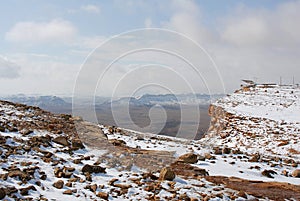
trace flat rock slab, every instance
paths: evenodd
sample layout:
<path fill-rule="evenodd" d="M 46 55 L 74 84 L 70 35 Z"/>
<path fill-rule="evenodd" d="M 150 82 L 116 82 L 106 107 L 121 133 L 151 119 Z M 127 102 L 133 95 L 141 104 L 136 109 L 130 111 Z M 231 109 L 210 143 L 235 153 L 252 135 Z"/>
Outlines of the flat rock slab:
<path fill-rule="evenodd" d="M 135 165 L 139 168 L 144 169 L 150 171 L 157 171 L 175 161 L 174 152 L 165 151 L 147 150 L 136 148 L 129 147 L 125 145 L 119 146 L 115 146 L 110 142 L 108 140 L 106 136 L 103 132 L 99 127 L 99 126 L 93 123 L 82 121 L 80 121 L 75 123 L 78 135 L 84 144 L 92 148 L 100 150 L 106 150 L 106 154 L 104 154 L 99 158 L 99 162 L 105 161 L 109 168 L 118 168 L 121 170 L 131 170 Z"/>
<path fill-rule="evenodd" d="M 294 198 L 296 200 L 300 200 L 300 185 L 295 185 L 287 183 L 276 182 L 272 182 L 252 181 L 234 177 L 214 176 L 206 176 L 205 179 L 215 184 L 221 184 L 228 188 L 234 189 L 235 190 L 242 191 L 248 194 L 252 195 L 256 197 L 268 197 L 269 199 L 276 200 L 282 200 Z"/>

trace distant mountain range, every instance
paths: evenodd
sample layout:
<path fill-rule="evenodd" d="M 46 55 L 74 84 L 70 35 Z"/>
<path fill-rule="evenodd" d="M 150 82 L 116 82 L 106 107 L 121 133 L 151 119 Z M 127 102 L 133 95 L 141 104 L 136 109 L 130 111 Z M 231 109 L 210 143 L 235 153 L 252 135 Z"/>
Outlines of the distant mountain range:
<path fill-rule="evenodd" d="M 12 102 L 24 104 L 32 106 L 37 106 L 43 109 L 55 112 L 60 112 L 60 110 L 66 111 L 64 110 L 70 110 L 72 107 L 72 103 L 68 102 L 67 102 L 62 98 L 55 96 L 29 96 L 21 94 L 17 95 L 15 95 L 3 97 L 0 98 L 3 100 L 10 101 Z"/>
<path fill-rule="evenodd" d="M 134 106 L 149 106 L 156 105 L 169 106 L 190 105 L 208 105 L 211 103 L 224 96 L 225 95 L 219 94 L 210 95 L 204 94 L 182 94 L 176 95 L 172 94 L 156 95 L 146 94 L 140 97 L 125 97 L 112 101 L 106 97 L 95 97 L 95 104 L 99 107 L 103 107 L 108 106 L 112 104 L 116 106 L 117 105 L 123 106 L 128 103 Z M 20 103 L 33 106 L 37 106 L 50 111 L 69 110 L 72 108 L 72 97 L 45 96 L 37 96 L 39 95 L 31 96 L 20 94 L 19 95 L 15 95 L 3 97 L 1 99 L 13 102 Z M 90 104 L 91 100 L 87 98 L 83 98 L 78 100 L 82 106 Z"/>
<path fill-rule="evenodd" d="M 144 105 L 149 106 L 153 105 L 170 106 L 189 105 L 208 105 L 211 103 L 224 96 L 223 94 L 216 94 L 212 95 L 204 94 L 182 94 L 176 95 L 172 94 L 156 95 L 147 94 L 140 97 L 127 97 L 121 98 L 117 100 L 112 101 L 108 101 L 102 104 L 104 104 L 123 105 L 128 104 L 136 106 L 142 106 Z"/>

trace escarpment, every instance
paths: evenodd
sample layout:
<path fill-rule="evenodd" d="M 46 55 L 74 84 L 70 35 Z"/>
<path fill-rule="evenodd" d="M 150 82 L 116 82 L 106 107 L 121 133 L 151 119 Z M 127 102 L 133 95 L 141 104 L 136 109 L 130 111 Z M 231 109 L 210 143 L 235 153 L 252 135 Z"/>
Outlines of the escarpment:
<path fill-rule="evenodd" d="M 282 153 L 287 157 L 299 158 L 300 149 L 297 142 L 300 136 L 300 104 L 300 88 L 295 86 L 261 85 L 252 85 L 241 88 L 234 93 L 227 96 L 211 104 L 209 111 L 211 118 L 211 123 L 206 138 L 217 138 L 224 139 L 217 142 L 231 146 L 235 146 L 250 150 L 254 152 L 268 152 L 274 155 Z"/>

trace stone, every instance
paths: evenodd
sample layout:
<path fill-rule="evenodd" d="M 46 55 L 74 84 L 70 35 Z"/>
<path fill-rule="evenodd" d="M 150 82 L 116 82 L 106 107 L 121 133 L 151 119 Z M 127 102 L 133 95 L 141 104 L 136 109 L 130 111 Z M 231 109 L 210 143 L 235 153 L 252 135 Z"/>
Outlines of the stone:
<path fill-rule="evenodd" d="M 127 189 L 133 187 L 129 184 L 124 184 L 118 183 L 113 185 L 115 187 L 117 187 L 123 189 Z"/>
<path fill-rule="evenodd" d="M 26 180 L 27 180 L 27 181 L 31 179 L 30 175 L 22 171 L 18 170 L 15 170 L 8 173 L 9 178 L 10 177 L 19 177 L 19 179 L 23 181 Z"/>
<path fill-rule="evenodd" d="M 230 154 L 231 153 L 231 149 L 227 147 L 225 147 L 222 149 L 222 153 L 225 154 Z"/>
<path fill-rule="evenodd" d="M 36 191 L 37 189 L 32 185 L 30 186 L 29 186 L 25 188 L 21 188 L 20 190 L 20 194 L 24 196 L 29 194 L 29 190 L 33 190 Z"/>
<path fill-rule="evenodd" d="M 5 127 L 1 126 L 0 127 L 0 132 L 5 132 Z"/>
<path fill-rule="evenodd" d="M 72 195 L 73 191 L 72 193 L 72 190 L 68 189 L 69 190 L 66 190 L 62 193 L 68 195 Z"/>
<path fill-rule="evenodd" d="M 108 141 L 115 146 L 122 146 L 126 145 L 126 142 L 122 140 L 114 139 Z"/>
<path fill-rule="evenodd" d="M 90 190 L 93 192 L 96 192 L 97 188 L 97 184 L 94 184 L 90 186 Z"/>
<path fill-rule="evenodd" d="M 86 173 L 105 173 L 105 169 L 107 169 L 100 166 L 92 165 L 90 165 L 86 164 L 82 169 L 83 174 L 84 173 L 88 172 Z"/>
<path fill-rule="evenodd" d="M 102 192 L 98 192 L 97 195 L 97 197 L 99 197 L 105 200 L 108 200 L 109 195 L 107 194 L 109 193 Z"/>
<path fill-rule="evenodd" d="M 178 159 L 178 161 L 182 162 L 187 163 L 193 164 L 198 162 L 198 156 L 196 154 L 192 153 L 186 153 L 188 154 L 181 155 Z"/>
<path fill-rule="evenodd" d="M 209 153 L 205 153 L 205 157 L 204 155 L 205 159 L 212 160 L 216 159 L 217 158 Z"/>
<path fill-rule="evenodd" d="M 294 177 L 299 178 L 300 178 L 300 169 L 297 169 L 293 171 L 291 175 Z"/>
<path fill-rule="evenodd" d="M 59 180 L 53 184 L 54 187 L 60 189 L 62 189 L 64 185 L 64 181 L 60 180 Z"/>
<path fill-rule="evenodd" d="M 72 182 L 67 182 L 65 185 L 65 186 L 70 187 L 72 187 Z"/>
<path fill-rule="evenodd" d="M 81 149 L 85 148 L 85 147 L 80 139 L 73 139 L 72 142 L 72 147 L 75 149 Z"/>
<path fill-rule="evenodd" d="M 261 173 L 264 177 L 265 176 L 269 178 L 274 178 L 273 175 L 278 173 L 274 172 L 276 171 L 270 170 L 265 170 Z"/>
<path fill-rule="evenodd" d="M 62 136 L 61 136 L 54 138 L 53 141 L 54 142 L 61 145 L 65 146 L 69 146 L 69 143 L 66 137 Z"/>
<path fill-rule="evenodd" d="M 258 154 L 253 155 L 248 161 L 251 162 L 258 162 L 260 158 L 260 155 Z"/>
<path fill-rule="evenodd" d="M 0 199 L 2 199 L 6 197 L 6 193 L 4 189 L 2 188 L 0 188 Z"/>
<path fill-rule="evenodd" d="M 159 179 L 162 180 L 167 180 L 172 181 L 175 177 L 176 176 L 174 172 L 171 168 L 167 167 L 164 167 L 160 172 L 160 174 Z"/>

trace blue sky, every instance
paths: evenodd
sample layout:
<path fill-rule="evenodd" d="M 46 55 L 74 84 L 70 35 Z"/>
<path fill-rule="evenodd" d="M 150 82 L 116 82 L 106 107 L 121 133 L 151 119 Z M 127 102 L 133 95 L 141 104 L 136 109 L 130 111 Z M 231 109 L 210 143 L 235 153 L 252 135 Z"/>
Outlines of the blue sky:
<path fill-rule="evenodd" d="M 299 59 L 300 29 L 298 25 L 300 1 L 263 0 L 239 1 L 234 0 L 222 1 L 212 0 L 186 1 L 180 0 L 152 1 L 138 0 L 90 1 L 68 0 L 64 1 L 12 0 L 1 4 L 0 11 L 0 35 L 2 39 L 0 44 L 0 85 L 2 94 L 26 93 L 31 94 L 37 93 L 46 94 L 72 94 L 76 80 L 82 64 L 91 51 L 104 41 L 115 35 L 135 29 L 150 28 L 162 28 L 184 34 L 204 47 L 217 64 L 224 83 L 224 88 L 215 90 L 216 86 L 211 86 L 213 92 L 230 92 L 239 87 L 240 79 L 257 77 L 260 82 L 276 82 L 281 75 L 288 84 L 292 76 L 299 74 Z M 120 74 L 122 68 L 117 66 L 111 75 Z M 178 88 L 178 93 L 185 93 L 184 89 Z M 107 95 L 111 89 L 100 92 Z M 125 89 L 123 95 L 131 95 Z M 123 40 L 119 45 L 126 45 Z M 128 60 L 122 63 L 128 65 Z M 131 88 L 133 83 L 127 83 Z M 201 87 L 195 91 L 201 92 Z M 191 55 L 196 53 L 190 50 Z M 215 78 L 210 77 L 206 80 Z"/>

